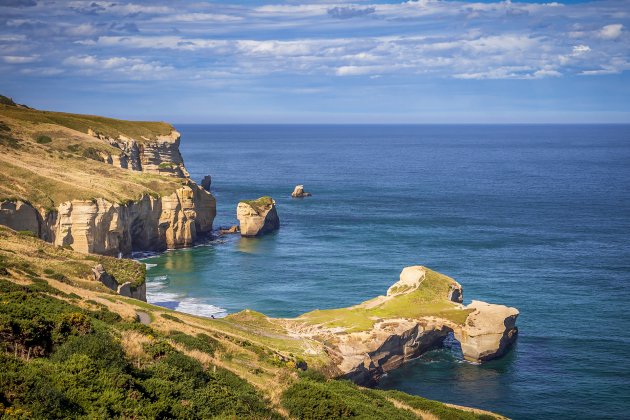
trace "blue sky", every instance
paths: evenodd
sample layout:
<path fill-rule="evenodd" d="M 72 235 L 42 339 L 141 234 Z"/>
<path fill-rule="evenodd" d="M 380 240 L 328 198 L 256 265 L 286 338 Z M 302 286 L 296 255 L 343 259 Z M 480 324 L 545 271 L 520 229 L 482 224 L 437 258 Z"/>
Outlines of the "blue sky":
<path fill-rule="evenodd" d="M 444 1 L 272 1 L 107 1 L 1 0 L 0 11 L 0 92 L 37 108 L 99 114 L 122 118 L 167 120 L 173 122 L 226 123 L 394 123 L 630 122 L 630 0 L 542 2 Z"/>

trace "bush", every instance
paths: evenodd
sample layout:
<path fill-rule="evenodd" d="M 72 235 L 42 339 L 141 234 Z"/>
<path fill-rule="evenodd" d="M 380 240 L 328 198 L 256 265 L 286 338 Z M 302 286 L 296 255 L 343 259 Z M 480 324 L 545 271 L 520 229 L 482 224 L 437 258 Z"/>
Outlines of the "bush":
<path fill-rule="evenodd" d="M 355 414 L 349 406 L 340 398 L 327 390 L 325 384 L 305 380 L 294 384 L 286 390 L 282 397 L 281 402 L 283 406 L 287 409 L 292 416 L 302 419 L 325 419 L 353 417 Z"/>
<path fill-rule="evenodd" d="M 36 142 L 39 144 L 47 144 L 52 142 L 52 140 L 49 136 L 45 135 L 40 135 L 36 138 Z"/>
<path fill-rule="evenodd" d="M 178 331 L 171 331 L 167 337 L 171 339 L 177 343 L 182 344 L 186 349 L 191 350 L 197 350 L 209 354 L 213 354 L 219 343 L 214 339 L 207 335 L 202 333 L 198 334 L 196 337 L 188 335 Z"/>
<path fill-rule="evenodd" d="M 119 344 L 115 343 L 110 335 L 106 333 L 96 333 L 96 334 L 81 336 L 72 336 L 67 341 L 57 348 L 51 357 L 51 361 L 64 362 L 68 360 L 74 355 L 81 354 L 90 357 L 94 362 L 96 367 L 103 369 L 114 369 L 120 371 L 126 371 L 130 367 L 124 357 L 123 351 Z"/>
<path fill-rule="evenodd" d="M 100 154 L 98 150 L 92 147 L 88 147 L 83 151 L 82 156 L 86 158 L 101 162 L 104 162 L 105 160 Z"/>
<path fill-rule="evenodd" d="M 175 316 L 167 313 L 166 313 L 162 313 L 161 316 L 166 319 L 179 323 L 180 323 L 184 322 Z"/>

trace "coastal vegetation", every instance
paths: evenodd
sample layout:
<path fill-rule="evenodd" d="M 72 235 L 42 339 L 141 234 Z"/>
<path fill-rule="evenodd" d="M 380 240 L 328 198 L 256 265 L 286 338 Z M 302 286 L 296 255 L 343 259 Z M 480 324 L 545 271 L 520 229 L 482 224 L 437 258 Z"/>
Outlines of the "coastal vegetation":
<path fill-rule="evenodd" d="M 0 398 L 0 415 L 5 417 L 44 418 L 80 417 L 201 418 L 219 417 L 276 418 L 287 417 L 311 419 L 336 418 L 421 418 L 428 414 L 441 418 L 483 418 L 489 414 L 478 414 L 410 396 L 363 388 L 346 381 L 325 379 L 325 357 L 306 352 L 305 341 L 289 337 L 281 326 L 258 312 L 244 311 L 224 319 L 212 320 L 176 312 L 116 294 L 91 278 L 90 267 L 100 262 L 121 279 L 139 281 L 144 278 L 144 266 L 134 261 L 82 254 L 0 227 Z M 140 310 L 150 314 L 151 325 L 140 324 L 137 314 Z"/>
<path fill-rule="evenodd" d="M 162 123 L 131 122 L 98 117 L 35 110 L 12 104 L 5 100 L 0 102 L 0 165 L 4 168 L 0 172 L 0 201 L 7 198 L 19 199 L 40 208 L 53 208 L 69 200 L 88 200 L 94 197 L 100 197 L 112 202 L 138 199 L 145 194 L 169 195 L 187 180 L 147 173 L 121 170 L 106 162 L 107 156 L 119 156 L 120 150 L 97 138 L 87 134 L 89 128 L 116 137 L 122 134 L 136 138 L 141 142 L 162 135 L 167 135 L 173 130 L 172 126 Z"/>

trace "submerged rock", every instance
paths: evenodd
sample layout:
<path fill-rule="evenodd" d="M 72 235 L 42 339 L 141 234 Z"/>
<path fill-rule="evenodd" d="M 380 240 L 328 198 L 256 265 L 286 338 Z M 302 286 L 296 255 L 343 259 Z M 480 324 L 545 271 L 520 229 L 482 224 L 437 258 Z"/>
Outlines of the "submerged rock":
<path fill-rule="evenodd" d="M 241 235 L 247 237 L 259 236 L 273 231 L 279 229 L 280 224 L 275 205 L 275 201 L 271 197 L 265 196 L 255 200 L 248 200 L 239 202 L 237 209 L 237 217 L 239 221 Z"/>
<path fill-rule="evenodd" d="M 239 227 L 238 225 L 234 225 L 228 228 L 223 228 L 219 229 L 219 233 L 222 234 L 234 234 L 239 233 Z"/>
<path fill-rule="evenodd" d="M 297 185 L 291 195 L 294 198 L 301 198 L 305 197 L 312 196 L 312 194 L 308 192 L 304 191 L 304 186 L 302 185 Z"/>

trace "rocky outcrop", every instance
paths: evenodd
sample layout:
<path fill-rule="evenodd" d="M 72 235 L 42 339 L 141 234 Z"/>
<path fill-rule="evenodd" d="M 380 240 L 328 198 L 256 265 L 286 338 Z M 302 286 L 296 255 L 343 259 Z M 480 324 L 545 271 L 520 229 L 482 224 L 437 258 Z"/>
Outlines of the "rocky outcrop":
<path fill-rule="evenodd" d="M 136 286 L 129 281 L 119 285 L 116 279 L 112 275 L 107 272 L 101 264 L 99 264 L 92 269 L 95 280 L 100 282 L 105 286 L 110 289 L 117 292 L 120 295 L 144 301 L 146 301 L 146 283 Z"/>
<path fill-rule="evenodd" d="M 40 235 L 40 229 L 42 218 L 40 214 L 29 204 L 22 201 L 17 200 L 15 201 L 4 201 L 0 202 L 0 224 L 7 226 L 16 231 L 29 231 L 38 236 Z"/>
<path fill-rule="evenodd" d="M 309 192 L 304 191 L 304 186 L 302 185 L 297 185 L 291 195 L 294 198 L 302 198 L 311 196 L 313 195 Z"/>
<path fill-rule="evenodd" d="M 326 311 L 315 311 L 311 317 L 307 314 L 295 319 L 283 320 L 285 328 L 293 335 L 318 341 L 323 345 L 334 364 L 331 368 L 337 375 L 365 385 L 373 385 L 386 373 L 432 349 L 442 347 L 447 337 L 460 346 L 464 359 L 471 362 L 480 363 L 503 355 L 515 341 L 517 334 L 516 321 L 518 309 L 476 301 L 467 306 L 461 304 L 463 292 L 460 284 L 440 274 L 429 277 L 427 268 L 420 266 L 413 266 L 404 268 L 397 282 L 388 289 L 387 296 L 381 296 L 350 308 L 333 310 L 331 318 L 327 318 Z M 442 308 L 433 313 L 420 310 L 416 316 L 396 316 L 391 308 L 399 308 L 401 314 L 411 312 L 407 306 L 411 303 Z M 344 315 L 353 321 L 346 327 L 342 327 Z M 443 290 L 444 295 L 431 297 L 431 292 Z M 463 318 L 452 316 L 454 311 L 461 311 Z M 368 328 L 356 328 L 357 324 L 373 325 Z"/>
<path fill-rule="evenodd" d="M 88 134 L 106 142 L 112 146 L 120 150 L 119 156 L 113 155 L 106 159 L 107 162 L 119 167 L 136 171 L 140 171 L 184 178 L 190 176 L 185 168 L 181 154 L 179 150 L 180 138 L 180 134 L 174 130 L 168 135 L 164 136 L 158 136 L 154 139 L 142 139 L 140 141 L 121 135 L 116 138 L 110 137 L 89 128 Z"/>
<path fill-rule="evenodd" d="M 279 229 L 280 224 L 275 205 L 275 201 L 270 197 L 262 197 L 256 200 L 240 201 L 237 207 L 237 218 L 240 224 L 240 231 L 242 236 L 249 237 L 259 236 L 273 231 Z"/>
<path fill-rule="evenodd" d="M 219 233 L 223 235 L 224 234 L 235 234 L 239 233 L 239 227 L 238 225 L 234 225 L 228 228 L 223 228 L 219 229 Z"/>
<path fill-rule="evenodd" d="M 500 305 L 489 304 L 484 302 L 474 300 L 465 308 L 475 310 L 468 315 L 464 327 L 454 330 L 455 338 L 460 342 L 463 355 L 466 360 L 477 363 L 495 358 L 504 354 L 514 341 L 518 332 L 515 322 L 519 313 L 517 309 Z"/>
<path fill-rule="evenodd" d="M 200 184 L 205 190 L 210 191 L 212 179 L 210 175 L 205 175 Z"/>
<path fill-rule="evenodd" d="M 17 230 L 30 230 L 41 238 L 60 246 L 68 246 L 79 252 L 118 256 L 129 256 L 133 250 L 152 250 L 157 251 L 191 246 L 200 237 L 211 233 L 213 220 L 216 214 L 216 201 L 212 195 L 191 181 L 169 195 L 162 197 L 144 196 L 137 201 L 126 204 L 112 203 L 104 199 L 84 200 L 74 200 L 63 203 L 55 210 L 43 215 L 26 203 L 1 202 L 0 222 Z"/>

